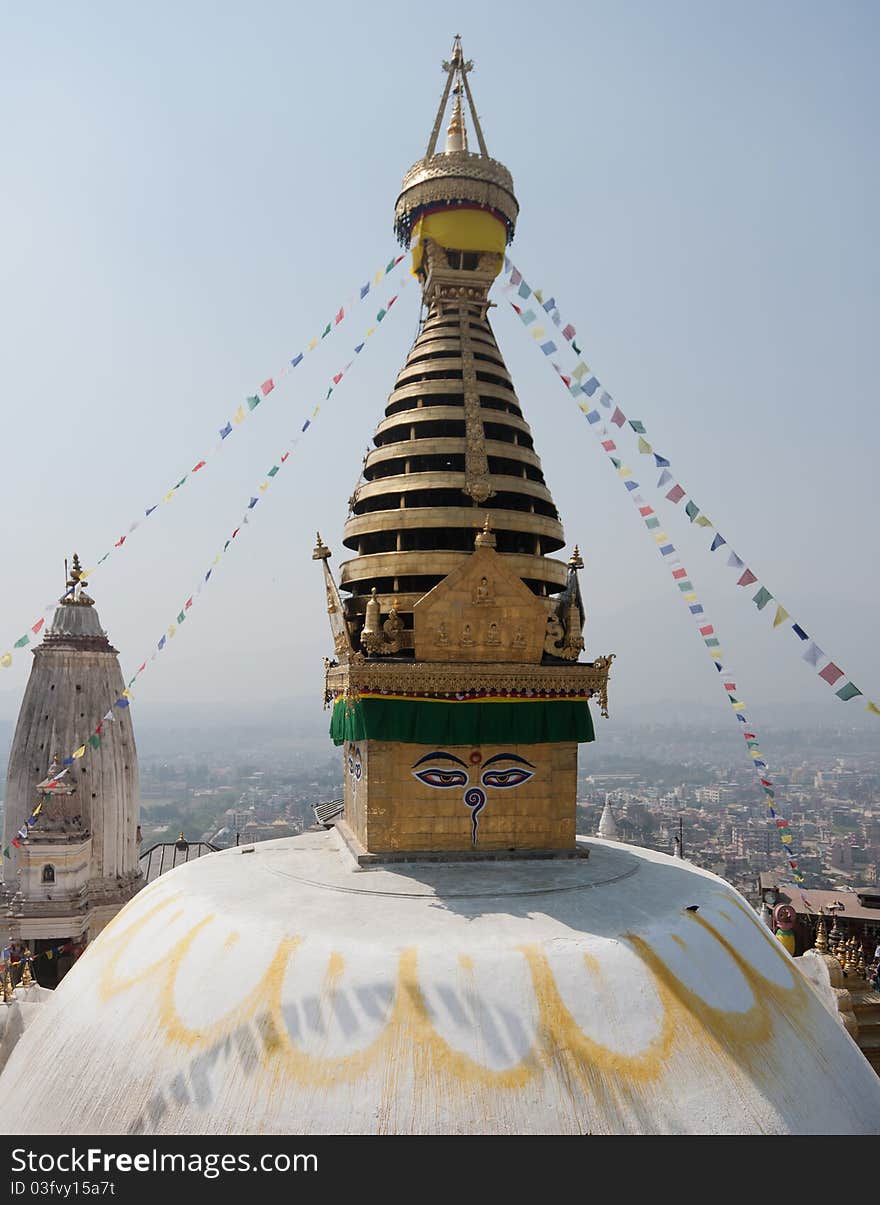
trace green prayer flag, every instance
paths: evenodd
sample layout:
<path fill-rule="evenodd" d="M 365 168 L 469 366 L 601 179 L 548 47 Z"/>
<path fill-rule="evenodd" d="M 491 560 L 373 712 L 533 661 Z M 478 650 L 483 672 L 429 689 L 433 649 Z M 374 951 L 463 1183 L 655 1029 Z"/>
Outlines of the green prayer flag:
<path fill-rule="evenodd" d="M 11 853 L 8 844 L 3 850 L 3 856 L 7 858 L 11 858 Z"/>
<path fill-rule="evenodd" d="M 88 739 L 88 744 L 93 748 L 98 748 L 101 743 L 101 739 L 100 735 L 96 734 L 92 734 Z"/>
<path fill-rule="evenodd" d="M 328 323 L 325 329 L 322 333 L 321 338 L 325 337 L 330 332 L 331 328 L 331 323 Z"/>
<path fill-rule="evenodd" d="M 247 396 L 247 402 L 248 406 L 251 411 L 255 409 L 257 405 L 259 405 L 261 398 L 257 395 Z"/>
<path fill-rule="evenodd" d="M 25 646 L 29 643 L 29 637 L 26 633 L 14 643 L 14 648 L 21 648 Z"/>
<path fill-rule="evenodd" d="M 694 588 L 692 583 L 688 579 L 683 581 L 679 581 L 678 584 L 679 589 L 684 593 L 688 592 L 693 591 Z"/>
<path fill-rule="evenodd" d="M 689 501 L 686 505 L 685 512 L 689 518 L 692 523 L 699 513 L 699 509 L 693 501 Z"/>
<path fill-rule="evenodd" d="M 581 349 L 579 348 L 574 340 L 572 340 L 572 348 L 579 357 L 582 353 Z"/>
<path fill-rule="evenodd" d="M 610 457 L 612 463 L 616 469 L 620 469 L 622 463 L 619 459 L 614 457 Z"/>
<path fill-rule="evenodd" d="M 274 477 L 279 471 L 279 466 L 275 465 L 268 471 L 267 476 L 270 477 Z"/>
<path fill-rule="evenodd" d="M 181 487 L 184 483 L 187 475 L 185 475 L 184 478 L 180 479 L 176 484 L 174 488 L 175 490 Z"/>
<path fill-rule="evenodd" d="M 643 423 L 639 420 L 629 420 L 631 428 L 638 434 L 645 434 L 646 430 Z"/>
<path fill-rule="evenodd" d="M 387 274 L 392 271 L 395 265 L 396 259 L 392 258 L 386 267 L 385 272 Z"/>
<path fill-rule="evenodd" d="M 753 600 L 758 610 L 761 610 L 772 600 L 773 596 L 762 585 L 754 597 Z"/>
<path fill-rule="evenodd" d="M 837 696 L 843 701 L 848 701 L 855 697 L 859 696 L 863 693 L 849 680 L 842 688 L 835 692 Z"/>
<path fill-rule="evenodd" d="M 381 322 L 386 315 L 387 311 L 384 307 L 377 313 L 376 318 L 377 322 Z"/>
<path fill-rule="evenodd" d="M 645 524 L 647 528 L 652 529 L 656 528 L 660 526 L 660 520 L 655 516 L 651 516 L 645 520 Z"/>
<path fill-rule="evenodd" d="M 180 624 L 185 620 L 186 616 L 183 610 L 177 615 L 177 622 Z"/>

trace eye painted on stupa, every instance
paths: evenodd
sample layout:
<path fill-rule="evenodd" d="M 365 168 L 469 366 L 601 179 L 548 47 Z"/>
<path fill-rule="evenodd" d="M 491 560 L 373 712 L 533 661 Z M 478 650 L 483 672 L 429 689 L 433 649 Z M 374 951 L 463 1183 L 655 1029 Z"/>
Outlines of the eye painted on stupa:
<path fill-rule="evenodd" d="M 467 785 L 468 781 L 467 766 L 461 759 L 443 751 L 435 751 L 419 759 L 412 767 L 412 773 L 420 781 L 433 788 L 453 788 Z"/>
<path fill-rule="evenodd" d="M 352 746 L 349 753 L 348 760 L 348 766 L 349 774 L 357 780 L 361 780 L 362 768 L 361 754 L 358 747 Z"/>
<path fill-rule="evenodd" d="M 484 765 L 481 780 L 482 785 L 487 788 L 497 788 L 501 789 L 517 787 L 534 777 L 535 768 L 533 764 L 518 755 L 510 753 L 501 753 L 489 758 Z"/>

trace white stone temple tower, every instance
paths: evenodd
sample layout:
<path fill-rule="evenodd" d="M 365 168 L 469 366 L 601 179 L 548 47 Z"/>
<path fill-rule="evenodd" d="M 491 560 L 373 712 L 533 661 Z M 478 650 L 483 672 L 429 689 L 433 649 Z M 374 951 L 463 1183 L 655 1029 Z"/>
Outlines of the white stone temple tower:
<path fill-rule="evenodd" d="M 136 749 L 129 709 L 113 707 L 125 689 L 116 650 L 109 644 L 93 602 L 85 592 L 78 559 L 75 555 L 66 591 L 34 659 L 10 753 L 6 788 L 3 846 L 13 856 L 5 857 L 2 911 L 3 945 L 18 943 L 35 954 L 34 973 L 49 987 L 64 974 L 78 948 L 91 941 L 143 884 L 138 865 L 139 784 Z M 87 753 L 69 764 L 60 788 L 47 797 L 39 785 L 60 770 L 72 753 L 85 744 Z M 26 839 L 14 846 L 14 839 L 42 798 L 45 802 Z M 73 947 L 59 957 L 39 958 L 40 953 L 63 944 Z M 97 740 L 93 734 L 109 710 L 114 718 L 104 722 Z"/>

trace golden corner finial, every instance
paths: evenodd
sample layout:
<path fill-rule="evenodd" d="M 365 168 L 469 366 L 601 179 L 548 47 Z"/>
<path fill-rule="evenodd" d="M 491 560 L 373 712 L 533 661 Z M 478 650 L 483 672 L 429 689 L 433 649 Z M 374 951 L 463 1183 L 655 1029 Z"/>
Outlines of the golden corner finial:
<path fill-rule="evenodd" d="M 20 983 L 23 988 L 27 988 L 33 986 L 34 980 L 31 970 L 31 963 L 32 957 L 30 949 L 26 948 L 23 954 L 24 967 Z"/>
<path fill-rule="evenodd" d="M 495 548 L 498 543 L 492 529 L 490 513 L 486 513 L 483 528 L 475 537 L 475 548 L 486 547 Z"/>
<path fill-rule="evenodd" d="M 317 537 L 316 544 L 313 550 L 312 559 L 319 560 L 328 560 L 332 555 L 330 550 L 323 542 L 319 532 L 316 532 Z"/>
<path fill-rule="evenodd" d="M 823 955 L 828 953 L 828 947 L 827 938 L 824 920 L 824 916 L 820 914 L 818 922 L 814 948 L 818 953 Z"/>
<path fill-rule="evenodd" d="M 8 962 L 3 979 L 3 1002 L 8 1004 L 14 1001 L 14 981 L 12 975 L 11 966 Z"/>
<path fill-rule="evenodd" d="M 584 563 L 577 544 L 575 544 L 572 554 L 568 562 L 568 566 L 576 570 L 584 569 Z"/>

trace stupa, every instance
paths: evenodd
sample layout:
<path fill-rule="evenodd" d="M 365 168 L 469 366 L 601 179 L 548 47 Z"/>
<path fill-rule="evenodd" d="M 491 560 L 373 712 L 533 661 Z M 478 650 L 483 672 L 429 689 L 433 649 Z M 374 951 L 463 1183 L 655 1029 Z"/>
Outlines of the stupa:
<path fill-rule="evenodd" d="M 579 660 L 585 638 L 579 554 L 556 561 L 563 537 L 520 407 L 488 323 L 489 291 L 518 213 L 509 172 L 488 155 L 471 101 L 468 64 L 456 38 L 428 151 L 407 175 L 395 210 L 398 233 L 413 249 L 428 315 L 386 408 L 342 539 L 354 554 L 334 581 L 327 544 L 317 541 L 335 650 L 326 668 L 326 696 L 345 771 L 345 817 L 331 829 L 208 855 L 163 875 L 137 895 L 85 953 L 15 1049 L 0 1078 L 0 1117 L 14 1118 L 16 1133 L 320 1134 L 437 1133 L 847 1133 L 880 1131 L 880 1080 L 791 959 L 734 889 L 716 876 L 668 856 L 574 834 L 576 747 L 594 736 L 589 699 L 606 711 L 610 657 Z M 444 151 L 435 146 L 451 96 L 452 114 Z M 468 106 L 480 151 L 468 150 L 464 106 Z"/>
<path fill-rule="evenodd" d="M 52 987 L 84 944 L 93 939 L 142 885 L 136 839 L 139 811 L 137 752 L 129 709 L 115 710 L 96 738 L 94 730 L 125 689 L 117 655 L 102 628 L 94 601 L 87 593 L 78 557 L 74 555 L 66 590 L 34 658 L 11 748 L 6 784 L 3 845 L 12 855 L 5 859 L 1 923 L 6 926 L 7 940 L 34 954 L 34 971 L 43 983 Z M 68 756 L 91 738 L 88 757 L 73 759 Z M 43 800 L 35 825 L 24 824 Z"/>

